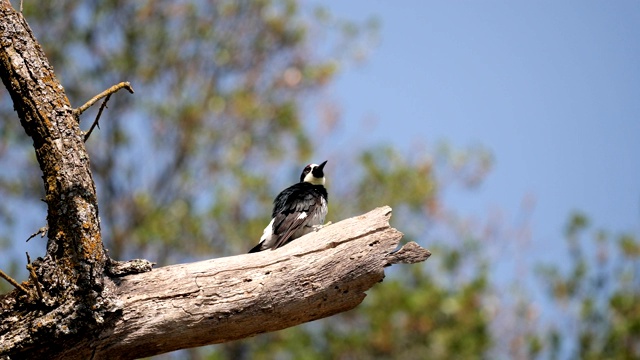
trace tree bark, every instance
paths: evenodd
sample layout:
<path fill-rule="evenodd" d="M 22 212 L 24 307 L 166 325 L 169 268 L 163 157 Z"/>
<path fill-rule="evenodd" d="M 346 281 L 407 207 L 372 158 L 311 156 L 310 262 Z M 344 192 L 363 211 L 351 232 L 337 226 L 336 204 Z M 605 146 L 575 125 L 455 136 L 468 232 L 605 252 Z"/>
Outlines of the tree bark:
<path fill-rule="evenodd" d="M 8 0 L 0 0 L 0 76 L 11 97 L 25 132 L 32 139 L 37 159 L 43 175 L 47 216 L 48 236 L 46 256 L 32 263 L 38 282 L 43 290 L 42 296 L 36 292 L 35 279 L 31 278 L 26 287 L 30 293 L 15 292 L 0 299 L 0 350 L 7 349 L 7 344 L 20 339 L 20 348 L 51 341 L 47 339 L 83 334 L 99 329 L 106 320 L 119 309 L 111 294 L 105 291 L 105 273 L 110 262 L 102 243 L 96 191 L 90 168 L 89 158 L 84 145 L 82 132 L 79 127 L 79 120 L 53 70 L 22 14 L 14 10 Z M 14 322 L 22 326 L 14 327 Z"/>
<path fill-rule="evenodd" d="M 343 221 L 301 238 L 278 250 L 165 267 L 153 271 L 119 277 L 134 272 L 148 271 L 150 267 L 146 259 L 125 264 L 109 260 L 102 243 L 96 193 L 77 112 L 73 109 L 45 56 L 22 15 L 14 10 L 8 0 L 0 0 L 0 76 L 11 96 L 23 127 L 32 140 L 43 176 L 47 207 L 48 237 L 46 257 L 33 262 L 36 276 L 24 285 L 29 294 L 16 290 L 0 297 L 0 358 L 44 358 L 77 359 L 95 358 L 126 359 L 153 355 L 179 349 L 234 340 L 307 322 L 351 309 L 364 299 L 365 291 L 384 278 L 383 268 L 392 264 L 424 261 L 430 253 L 412 242 L 394 253 L 402 234 L 389 226 L 390 207 L 383 207 L 364 215 Z M 41 285 L 43 297 L 36 292 L 36 281 Z"/>
<path fill-rule="evenodd" d="M 93 285 L 90 277 L 100 278 L 107 259 L 101 241 L 96 192 L 90 169 L 89 158 L 84 145 L 82 132 L 79 127 L 79 119 L 74 112 L 44 53 L 34 37 L 23 16 L 12 8 L 9 0 L 0 0 L 0 75 L 13 100 L 14 107 L 27 134 L 32 138 L 38 162 L 43 173 L 45 189 L 45 201 L 48 207 L 47 219 L 49 230 L 48 253 L 55 261 L 64 259 L 67 269 L 79 271 L 79 277 Z"/>
<path fill-rule="evenodd" d="M 109 314 L 117 310 L 117 306 L 109 296 L 104 296 L 104 270 L 109 260 L 102 244 L 96 192 L 90 169 L 89 158 L 84 145 L 82 133 L 79 127 L 79 118 L 73 110 L 44 53 L 34 37 L 22 14 L 14 10 L 8 0 L 0 0 L 0 76 L 11 97 L 25 132 L 32 138 L 37 160 L 43 173 L 48 229 L 47 255 L 33 264 L 38 281 L 44 291 L 42 297 L 36 293 L 34 278 L 27 286 L 30 290 L 29 294 L 16 294 L 12 297 L 3 297 L 0 330 L 3 339 L 7 330 L 25 341 L 24 345 L 35 344 L 42 338 L 78 333 L 101 325 Z M 38 325 L 29 330 L 30 335 L 15 333 L 5 321 L 14 318 L 24 323 L 32 323 Z"/>

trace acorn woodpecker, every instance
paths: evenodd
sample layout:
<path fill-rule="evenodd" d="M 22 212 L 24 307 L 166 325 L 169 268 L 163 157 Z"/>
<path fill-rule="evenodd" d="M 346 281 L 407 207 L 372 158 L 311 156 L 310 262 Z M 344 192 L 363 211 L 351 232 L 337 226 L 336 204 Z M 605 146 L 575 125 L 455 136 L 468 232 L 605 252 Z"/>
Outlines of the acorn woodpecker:
<path fill-rule="evenodd" d="M 249 253 L 278 248 L 293 240 L 322 227 L 328 210 L 328 195 L 324 186 L 325 180 L 323 169 L 327 161 L 323 161 L 320 165 L 314 164 L 307 165 L 300 176 L 300 182 L 285 189 L 275 198 L 271 221 L 264 230 L 259 242 Z"/>

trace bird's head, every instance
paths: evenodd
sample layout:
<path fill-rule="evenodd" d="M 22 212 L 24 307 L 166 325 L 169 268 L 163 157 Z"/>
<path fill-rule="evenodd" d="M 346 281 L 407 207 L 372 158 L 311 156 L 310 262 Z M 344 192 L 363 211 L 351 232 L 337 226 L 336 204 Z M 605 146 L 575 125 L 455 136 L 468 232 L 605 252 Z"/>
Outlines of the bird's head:
<path fill-rule="evenodd" d="M 323 161 L 320 165 L 314 164 L 310 164 L 305 167 L 300 177 L 300 182 L 306 182 L 310 183 L 314 185 L 325 185 L 325 178 L 324 174 L 323 169 L 327 161 Z"/>

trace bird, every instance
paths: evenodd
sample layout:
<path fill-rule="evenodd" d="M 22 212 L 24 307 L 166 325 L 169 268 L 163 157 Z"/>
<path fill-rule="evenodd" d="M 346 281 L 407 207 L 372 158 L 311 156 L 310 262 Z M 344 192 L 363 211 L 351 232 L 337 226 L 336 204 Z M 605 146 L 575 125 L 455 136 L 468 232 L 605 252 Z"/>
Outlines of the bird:
<path fill-rule="evenodd" d="M 312 231 L 317 231 L 323 226 L 328 210 L 328 194 L 325 185 L 324 167 L 327 161 L 318 164 L 309 164 L 302 171 L 299 182 L 288 187 L 278 194 L 273 203 L 272 220 L 265 228 L 258 244 L 248 252 L 253 253 L 269 249 L 276 249 Z"/>

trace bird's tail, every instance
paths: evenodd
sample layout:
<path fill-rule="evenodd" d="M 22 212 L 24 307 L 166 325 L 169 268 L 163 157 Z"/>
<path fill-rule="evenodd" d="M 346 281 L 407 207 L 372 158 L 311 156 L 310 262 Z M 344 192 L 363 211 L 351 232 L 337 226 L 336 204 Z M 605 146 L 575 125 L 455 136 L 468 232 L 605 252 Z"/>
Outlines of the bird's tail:
<path fill-rule="evenodd" d="M 264 250 L 260 247 L 262 247 L 262 242 L 259 243 L 251 249 L 248 253 L 253 253 L 258 252 Z"/>

